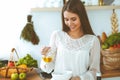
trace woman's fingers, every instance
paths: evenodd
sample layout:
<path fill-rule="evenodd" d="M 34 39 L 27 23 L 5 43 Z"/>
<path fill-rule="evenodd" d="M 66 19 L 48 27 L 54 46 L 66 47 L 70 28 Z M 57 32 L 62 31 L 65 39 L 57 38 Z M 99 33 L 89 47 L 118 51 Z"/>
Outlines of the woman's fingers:
<path fill-rule="evenodd" d="M 69 80 L 81 80 L 80 77 L 76 76 L 77 77 L 73 77 Z"/>
<path fill-rule="evenodd" d="M 50 47 L 44 47 L 42 50 L 42 54 L 45 55 L 47 54 L 50 49 Z"/>
<path fill-rule="evenodd" d="M 75 80 L 75 77 L 73 77 L 69 80 Z"/>

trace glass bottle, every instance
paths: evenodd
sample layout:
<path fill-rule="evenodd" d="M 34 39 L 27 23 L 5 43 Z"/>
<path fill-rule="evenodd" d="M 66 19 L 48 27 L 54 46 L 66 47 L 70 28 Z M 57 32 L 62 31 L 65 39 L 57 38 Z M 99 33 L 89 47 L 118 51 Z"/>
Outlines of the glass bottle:
<path fill-rule="evenodd" d="M 44 62 L 49 63 L 53 61 L 55 56 L 55 54 L 53 50 L 51 48 L 46 55 L 42 55 L 42 58 Z"/>
<path fill-rule="evenodd" d="M 97 80 L 101 80 L 101 73 L 99 71 L 97 74 L 96 72 Z"/>
<path fill-rule="evenodd" d="M 64 4 L 69 0 L 63 0 L 63 4 Z"/>
<path fill-rule="evenodd" d="M 104 1 L 102 0 L 97 1 L 99 2 L 99 6 L 100 6 L 104 5 Z"/>

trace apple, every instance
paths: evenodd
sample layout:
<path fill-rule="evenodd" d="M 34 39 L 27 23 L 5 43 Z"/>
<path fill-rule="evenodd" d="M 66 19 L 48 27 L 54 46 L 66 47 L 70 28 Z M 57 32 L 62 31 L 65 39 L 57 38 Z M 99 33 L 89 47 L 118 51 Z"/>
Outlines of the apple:
<path fill-rule="evenodd" d="M 11 80 L 18 80 L 19 76 L 18 73 L 12 73 L 11 76 Z"/>
<path fill-rule="evenodd" d="M 9 61 L 8 63 L 8 67 L 12 67 L 15 66 L 14 62 L 13 61 Z"/>
<path fill-rule="evenodd" d="M 19 79 L 21 80 L 25 80 L 26 78 L 26 73 L 23 73 L 23 72 L 19 74 Z"/>

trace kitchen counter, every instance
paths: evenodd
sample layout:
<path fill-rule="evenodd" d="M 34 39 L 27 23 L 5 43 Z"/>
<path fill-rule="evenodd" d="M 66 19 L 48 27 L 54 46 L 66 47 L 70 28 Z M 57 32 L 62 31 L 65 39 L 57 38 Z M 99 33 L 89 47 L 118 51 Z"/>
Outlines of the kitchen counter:
<path fill-rule="evenodd" d="M 40 76 L 40 71 L 35 69 L 31 70 L 33 71 L 27 73 L 27 79 L 25 80 L 51 80 L 49 79 L 43 79 L 41 75 Z M 115 74 L 115 72 L 110 72 L 108 73 L 105 74 L 105 72 L 102 76 L 102 80 L 110 80 L 107 78 L 113 77 L 111 78 L 116 78 L 116 76 L 114 75 L 119 75 L 119 73 L 117 73 Z M 0 80 L 10 80 L 10 78 L 0 78 Z M 114 79 L 117 80 L 119 79 Z M 114 73 L 112 74 L 110 73 Z M 118 72 L 119 72 L 119 71 L 118 70 Z M 45 76 L 45 75 L 44 74 L 44 76 Z"/>
<path fill-rule="evenodd" d="M 50 80 L 51 76 L 51 75 L 44 72 L 39 68 L 34 68 L 33 70 L 27 73 L 27 77 L 26 80 L 46 80 Z M 0 76 L 0 80 L 10 80 L 10 78 L 4 78 Z M 0 62 L 4 63 L 5 66 L 8 62 L 8 60 L 3 60 Z M 46 78 L 47 76 L 47 79 L 44 79 L 44 76 Z M 50 79 L 48 79 L 48 78 L 49 78 Z"/>
<path fill-rule="evenodd" d="M 43 80 L 40 76 L 35 69 L 33 70 L 32 71 L 27 73 L 27 79 L 25 80 Z M 10 80 L 10 78 L 0 78 L 0 80 Z"/>

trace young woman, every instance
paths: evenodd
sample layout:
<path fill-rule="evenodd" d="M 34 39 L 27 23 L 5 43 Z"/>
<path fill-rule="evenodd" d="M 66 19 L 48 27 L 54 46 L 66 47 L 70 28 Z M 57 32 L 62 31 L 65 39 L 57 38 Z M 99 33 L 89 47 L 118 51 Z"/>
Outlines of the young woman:
<path fill-rule="evenodd" d="M 100 72 L 100 44 L 99 40 L 94 34 L 90 25 L 87 14 L 85 8 L 83 4 L 80 0 L 70 0 L 63 6 L 62 11 L 62 24 L 63 30 L 53 32 L 51 37 L 50 44 L 48 47 L 44 47 L 41 52 L 43 56 L 44 55 L 47 55 L 49 50 L 50 50 L 53 52 L 50 54 L 55 53 L 55 57 L 53 61 L 49 63 L 44 62 L 44 60 L 41 61 L 41 65 L 40 66 L 42 70 L 49 73 L 53 70 L 54 70 L 52 73 L 52 79 L 50 80 L 96 80 L 96 73 L 99 72 Z"/>

